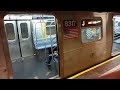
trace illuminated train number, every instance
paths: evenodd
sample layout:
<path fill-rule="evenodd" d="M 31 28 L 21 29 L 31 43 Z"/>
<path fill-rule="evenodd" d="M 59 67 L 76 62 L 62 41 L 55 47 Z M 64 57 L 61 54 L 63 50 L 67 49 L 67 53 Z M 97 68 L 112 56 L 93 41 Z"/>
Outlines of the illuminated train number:
<path fill-rule="evenodd" d="M 67 27 L 65 28 L 70 27 L 76 27 L 77 25 L 77 21 L 71 20 L 65 20 L 64 23 L 64 27 Z"/>

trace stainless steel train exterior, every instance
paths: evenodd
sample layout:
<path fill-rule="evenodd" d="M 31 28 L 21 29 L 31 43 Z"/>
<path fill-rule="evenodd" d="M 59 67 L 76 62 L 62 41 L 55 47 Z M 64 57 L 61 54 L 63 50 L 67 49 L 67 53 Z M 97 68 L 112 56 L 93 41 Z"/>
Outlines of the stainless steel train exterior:
<path fill-rule="evenodd" d="M 94 12 L 66 11 L 54 11 L 49 13 L 48 11 L 44 12 L 28 12 L 30 11 L 24 12 L 0 12 L 0 58 L 0 78 L 12 78 L 12 72 L 10 56 L 8 45 L 5 33 L 4 24 L 4 16 L 8 14 L 8 13 L 15 14 L 19 13 L 24 14 L 30 14 L 30 13 L 34 14 L 38 13 L 43 14 L 48 14 L 53 15 L 55 16 L 57 20 L 56 20 L 58 40 L 59 56 L 59 77 L 62 78 L 66 78 L 77 73 L 104 61 L 111 58 L 112 56 L 113 36 L 113 16 L 115 15 L 119 15 L 119 13 L 107 12 Z M 24 21 L 20 21 L 16 23 L 19 25 L 23 22 L 24 24 Z M 29 43 L 32 41 L 28 42 L 25 41 L 25 42 L 21 40 L 21 42 L 25 43 Z M 31 51 L 27 51 L 30 53 L 28 54 L 32 54 L 32 48 Z M 13 21 L 11 21 L 13 24 L 13 25 L 17 24 Z M 18 43 L 16 42 L 12 43 L 10 43 L 15 45 Z M 29 23 L 30 25 L 29 19 L 27 23 L 29 27 Z M 9 22 L 9 21 L 5 21 L 5 23 Z M 22 36 L 20 35 L 19 35 L 20 37 Z M 17 51 L 16 51 L 16 52 L 20 53 Z M 32 47 L 31 45 L 30 48 Z"/>

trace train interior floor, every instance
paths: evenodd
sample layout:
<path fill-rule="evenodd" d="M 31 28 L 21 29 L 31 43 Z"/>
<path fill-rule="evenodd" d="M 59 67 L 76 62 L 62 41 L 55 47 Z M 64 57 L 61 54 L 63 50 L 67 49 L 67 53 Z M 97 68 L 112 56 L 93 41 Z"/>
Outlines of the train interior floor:
<path fill-rule="evenodd" d="M 36 55 L 28 57 L 17 59 L 13 61 L 12 60 L 13 73 L 14 79 L 47 79 L 58 75 L 57 64 L 53 61 L 52 60 L 51 65 L 47 65 L 46 62 L 44 54 L 44 50 L 40 50 L 39 52 L 41 53 L 38 53 L 42 55 Z"/>

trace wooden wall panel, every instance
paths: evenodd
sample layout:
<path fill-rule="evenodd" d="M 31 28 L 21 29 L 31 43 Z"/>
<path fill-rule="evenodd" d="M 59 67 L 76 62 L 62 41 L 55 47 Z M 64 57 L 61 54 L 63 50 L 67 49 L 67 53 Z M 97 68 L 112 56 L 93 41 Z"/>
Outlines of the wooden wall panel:
<path fill-rule="evenodd" d="M 8 79 L 13 77 L 12 72 L 12 67 L 10 57 L 9 51 L 8 44 L 5 32 L 4 27 L 4 20 L 3 19 L 6 13 L 4 12 L 0 12 L 0 58 L 1 62 L 0 62 L 2 66 L 0 67 L 0 71 L 1 75 L 0 73 L 0 78 Z"/>

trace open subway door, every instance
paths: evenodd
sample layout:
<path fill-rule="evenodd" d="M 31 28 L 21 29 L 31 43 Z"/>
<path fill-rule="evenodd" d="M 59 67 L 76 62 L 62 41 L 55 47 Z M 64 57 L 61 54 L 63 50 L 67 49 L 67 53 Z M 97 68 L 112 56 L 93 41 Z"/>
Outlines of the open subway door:
<path fill-rule="evenodd" d="M 12 61 L 9 62 L 12 64 L 13 76 L 14 79 L 32 79 L 36 78 L 41 79 L 46 79 L 51 78 L 58 77 L 59 72 L 59 68 L 57 68 L 59 65 L 58 61 L 59 57 L 57 53 L 56 52 L 58 51 L 57 42 L 56 22 L 56 20 L 54 16 L 52 15 L 44 15 L 38 14 L 40 15 L 32 14 L 31 15 L 25 14 L 9 14 L 4 17 L 4 31 L 6 32 L 6 36 L 9 49 L 8 53 L 9 53 L 11 57 L 10 57 Z M 37 18 L 33 17 L 36 16 L 37 16 Z M 25 17 L 27 18 L 24 18 Z"/>

